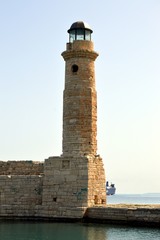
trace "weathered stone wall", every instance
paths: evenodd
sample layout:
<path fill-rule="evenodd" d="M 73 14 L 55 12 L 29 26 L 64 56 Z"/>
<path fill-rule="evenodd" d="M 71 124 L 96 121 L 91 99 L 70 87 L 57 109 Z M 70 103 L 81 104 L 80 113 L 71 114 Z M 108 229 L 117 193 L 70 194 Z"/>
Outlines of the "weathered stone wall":
<path fill-rule="evenodd" d="M 88 168 L 87 170 L 88 163 L 88 159 L 85 157 L 79 157 L 75 158 L 71 157 L 51 157 L 45 161 L 45 165 L 44 172 L 45 174 L 43 186 L 44 187 L 43 196 L 43 216 L 66 217 L 76 218 L 82 217 L 87 206 L 88 188 Z"/>
<path fill-rule="evenodd" d="M 4 162 L 6 161 L 0 161 L 0 175 L 39 175 L 43 173 L 44 169 L 44 164 L 43 162 L 29 161 L 10 161 Z"/>
<path fill-rule="evenodd" d="M 10 175 L 6 176 L 4 175 L 0 175 L 0 215 L 3 216 L 35 216 L 38 214 L 38 205 L 42 205 L 42 194 L 43 188 L 42 186 L 43 182 L 43 178 L 42 176 L 32 175 L 28 176 L 20 175 Z"/>
<path fill-rule="evenodd" d="M 102 159 L 98 156 L 88 155 L 90 156 L 78 157 L 51 157 L 44 162 L 44 163 L 28 161 L 16 161 L 0 162 L 0 174 L 0 216 L 21 216 L 25 217 L 29 216 L 50 217 L 82 218 L 87 207 L 99 204 L 105 204 L 106 200 L 105 187 L 105 179 Z"/>
<path fill-rule="evenodd" d="M 43 180 L 44 162 L 24 161 L 9 161 L 5 162 L 0 160 L 0 216 L 36 216 L 36 214 L 39 214 L 39 210 L 42 203 Z"/>

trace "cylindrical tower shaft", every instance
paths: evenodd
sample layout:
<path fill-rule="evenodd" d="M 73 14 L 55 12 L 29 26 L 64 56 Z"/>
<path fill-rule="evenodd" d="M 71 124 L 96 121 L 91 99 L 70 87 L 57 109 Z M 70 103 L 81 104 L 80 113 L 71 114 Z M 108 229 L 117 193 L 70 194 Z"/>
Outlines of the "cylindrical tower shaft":
<path fill-rule="evenodd" d="M 65 86 L 63 100 L 63 156 L 82 156 L 90 154 L 96 155 L 97 147 L 97 139 L 96 141 L 97 133 L 97 97 L 95 85 L 95 75 L 94 62 L 98 55 L 94 50 L 92 41 L 84 40 L 76 40 L 69 43 L 68 42 L 66 51 L 62 53 L 62 55 L 66 63 L 65 68 Z"/>

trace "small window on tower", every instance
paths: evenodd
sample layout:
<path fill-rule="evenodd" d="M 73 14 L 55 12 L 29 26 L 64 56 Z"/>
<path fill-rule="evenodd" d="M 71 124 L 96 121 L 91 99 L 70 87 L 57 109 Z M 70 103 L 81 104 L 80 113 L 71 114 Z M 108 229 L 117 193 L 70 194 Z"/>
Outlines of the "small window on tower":
<path fill-rule="evenodd" d="M 71 69 L 73 73 L 76 73 L 78 71 L 78 67 L 75 63 L 74 66 L 73 64 Z"/>

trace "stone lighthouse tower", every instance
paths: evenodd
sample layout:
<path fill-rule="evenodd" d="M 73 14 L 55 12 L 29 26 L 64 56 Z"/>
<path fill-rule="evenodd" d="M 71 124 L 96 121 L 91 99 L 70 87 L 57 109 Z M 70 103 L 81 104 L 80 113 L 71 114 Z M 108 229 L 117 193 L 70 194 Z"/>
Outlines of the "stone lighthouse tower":
<path fill-rule="evenodd" d="M 74 23 L 73 23 L 68 31 L 69 35 L 69 42 L 66 46 L 66 50 L 62 54 L 65 61 L 65 82 L 63 100 L 63 154 L 59 157 L 50 157 L 45 162 L 44 175 L 44 186 L 42 204 L 46 212 L 55 217 L 81 218 L 87 208 L 96 205 L 106 204 L 106 198 L 105 175 L 102 158 L 97 153 L 97 97 L 95 83 L 95 72 L 94 63 L 98 55 L 94 50 L 93 42 L 91 40 L 92 31 L 89 25 L 83 22 L 79 21 Z"/>
<path fill-rule="evenodd" d="M 65 84 L 63 108 L 63 156 L 84 156 L 88 154 L 96 155 L 97 147 L 97 124 L 96 126 L 97 118 L 97 98 L 95 86 L 95 77 L 94 62 L 98 55 L 94 50 L 93 46 L 93 42 L 91 40 L 91 35 L 92 31 L 89 26 L 89 25 L 83 22 L 77 22 L 72 24 L 71 28 L 68 30 L 69 36 L 69 43 L 67 43 L 67 50 L 61 54 L 66 62 L 65 77 Z"/>

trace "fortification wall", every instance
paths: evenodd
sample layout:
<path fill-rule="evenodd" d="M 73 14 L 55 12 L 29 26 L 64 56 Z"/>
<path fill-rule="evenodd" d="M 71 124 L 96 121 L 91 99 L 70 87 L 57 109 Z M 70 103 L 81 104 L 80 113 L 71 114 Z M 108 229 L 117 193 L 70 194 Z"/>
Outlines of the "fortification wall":
<path fill-rule="evenodd" d="M 16 161 L 0 162 L 0 217 L 40 217 L 63 218 L 82 218 L 88 206 L 93 206 L 96 204 L 106 204 L 105 185 L 105 177 L 102 159 L 98 156 L 97 157 L 90 155 L 92 156 L 74 157 L 52 157 L 46 159 L 44 163 L 28 161 Z"/>
<path fill-rule="evenodd" d="M 0 215 L 9 217 L 14 216 L 36 216 L 36 214 L 39 214 L 39 210 L 42 203 L 43 180 L 44 162 L 22 161 L 9 161 L 5 162 L 0 160 Z"/>
<path fill-rule="evenodd" d="M 10 175 L 6 176 L 2 175 L 0 177 L 0 215 L 3 216 L 9 216 L 7 217 L 16 216 L 36 216 L 37 213 L 38 215 L 38 206 L 42 204 L 42 190 L 43 177 L 35 175 L 30 176 L 18 175 Z"/>

